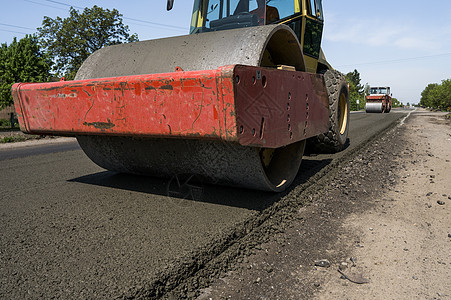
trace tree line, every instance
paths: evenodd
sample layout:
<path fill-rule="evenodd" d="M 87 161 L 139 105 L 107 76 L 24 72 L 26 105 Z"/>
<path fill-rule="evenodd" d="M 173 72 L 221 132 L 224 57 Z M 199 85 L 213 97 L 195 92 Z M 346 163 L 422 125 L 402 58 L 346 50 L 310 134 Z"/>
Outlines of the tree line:
<path fill-rule="evenodd" d="M 421 106 L 450 111 L 451 109 L 451 79 L 442 80 L 442 84 L 432 83 L 430 84 L 422 91 L 421 96 L 420 104 Z"/>
<path fill-rule="evenodd" d="M 28 35 L 21 39 L 14 38 L 10 44 L 2 43 L 0 49 L 0 109 L 12 105 L 11 87 L 16 82 L 45 82 L 55 80 L 64 77 L 70 80 L 74 78 L 78 69 L 86 58 L 92 53 L 102 47 L 127 42 L 133 42 L 138 40 L 138 35 L 130 34 L 128 26 L 123 24 L 122 15 L 116 9 L 110 10 L 94 6 L 90 8 L 86 8 L 80 12 L 71 7 L 67 18 L 56 18 L 44 17 L 41 27 L 37 28 L 37 33 Z"/>

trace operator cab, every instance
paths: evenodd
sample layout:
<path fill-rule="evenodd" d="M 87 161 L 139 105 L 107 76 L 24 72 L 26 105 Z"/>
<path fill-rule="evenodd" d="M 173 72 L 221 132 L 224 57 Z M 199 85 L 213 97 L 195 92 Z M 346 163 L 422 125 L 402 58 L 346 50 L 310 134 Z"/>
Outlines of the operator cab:
<path fill-rule="evenodd" d="M 390 95 L 390 87 L 371 87 L 370 90 L 370 95 Z"/>
<path fill-rule="evenodd" d="M 193 10 L 190 30 L 190 34 L 232 29 L 255 26 L 260 26 L 270 24 L 285 24 L 292 28 L 297 36 L 302 48 L 306 65 L 306 70 L 314 73 L 318 71 L 318 60 L 321 54 L 321 42 L 324 22 L 322 6 L 322 0 L 195 0 Z"/>

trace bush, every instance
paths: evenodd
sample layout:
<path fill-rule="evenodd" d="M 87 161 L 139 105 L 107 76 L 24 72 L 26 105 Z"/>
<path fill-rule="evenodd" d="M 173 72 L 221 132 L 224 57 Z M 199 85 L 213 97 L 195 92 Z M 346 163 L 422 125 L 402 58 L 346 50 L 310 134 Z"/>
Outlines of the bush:
<path fill-rule="evenodd" d="M 11 128 L 11 123 L 9 119 L 0 119 L 0 128 Z M 15 119 L 14 122 L 14 126 L 15 128 L 19 128 L 19 126 L 18 119 Z"/>
<path fill-rule="evenodd" d="M 4 119 L 0 119 L 0 127 L 11 127 L 11 125 L 10 120 Z"/>

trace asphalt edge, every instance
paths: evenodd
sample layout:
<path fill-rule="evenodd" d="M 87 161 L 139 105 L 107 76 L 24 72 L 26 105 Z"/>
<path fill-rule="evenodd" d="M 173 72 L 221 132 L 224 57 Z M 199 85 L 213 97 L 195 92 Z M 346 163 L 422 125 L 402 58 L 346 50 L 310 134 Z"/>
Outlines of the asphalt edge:
<path fill-rule="evenodd" d="M 399 118 L 355 148 L 334 160 L 314 174 L 301 186 L 296 186 L 280 194 L 275 194 L 274 198 L 279 198 L 270 206 L 258 214 L 238 224 L 226 234 L 226 238 L 213 240 L 188 257 L 179 257 L 177 262 L 168 267 L 154 278 L 147 286 L 141 287 L 137 290 L 129 290 L 126 294 L 119 296 L 125 298 L 145 298 L 154 299 L 163 297 L 169 299 L 192 298 L 198 295 L 201 288 L 205 288 L 216 278 L 230 270 L 232 265 L 237 258 L 249 255 L 252 249 L 266 241 L 275 233 L 283 231 L 290 223 L 298 209 L 313 201 L 309 193 L 316 185 L 328 182 L 335 178 L 341 166 L 345 165 L 357 155 L 367 150 L 369 145 L 399 127 L 402 118 Z"/>

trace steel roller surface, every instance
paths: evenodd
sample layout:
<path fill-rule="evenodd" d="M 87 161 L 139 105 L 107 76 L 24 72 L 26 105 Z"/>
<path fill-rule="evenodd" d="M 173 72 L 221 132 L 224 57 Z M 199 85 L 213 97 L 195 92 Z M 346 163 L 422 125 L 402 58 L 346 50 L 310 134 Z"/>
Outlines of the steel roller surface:
<path fill-rule="evenodd" d="M 383 112 L 383 108 L 382 103 L 366 103 L 365 109 L 367 113 L 381 113 Z"/>
<path fill-rule="evenodd" d="M 305 145 L 304 140 L 279 149 L 267 151 L 261 148 L 245 147 L 236 144 L 183 139 L 138 139 L 129 137 L 77 136 L 77 140 L 85 153 L 98 165 L 109 170 L 121 172 L 155 176 L 171 177 L 177 175 L 194 174 L 209 182 L 270 191 L 282 191 L 294 180 L 299 168 Z M 287 25 L 271 25 L 207 33 L 118 45 L 107 47 L 96 52 L 87 59 L 77 73 L 76 80 L 130 75 L 163 73 L 174 72 L 177 67 L 187 71 L 214 69 L 226 65 L 239 64 L 255 66 L 291 65 L 300 71 L 304 71 L 304 62 L 299 43 L 293 31 Z"/>
<path fill-rule="evenodd" d="M 304 141 L 298 142 L 285 147 L 274 153 L 271 163 L 268 167 L 263 167 L 259 149 L 254 147 L 246 147 L 238 145 L 213 141 L 188 140 L 180 139 L 148 139 L 136 140 L 124 137 L 97 136 L 79 138 L 79 143 L 82 148 L 95 163 L 107 169 L 127 173 L 171 178 L 177 176 L 181 179 L 189 175 L 196 175 L 198 179 L 209 183 L 243 187 L 262 190 L 279 190 L 294 179 L 299 168 L 305 143 Z"/>
<path fill-rule="evenodd" d="M 298 71 L 304 71 L 304 62 L 299 43 L 293 31 L 287 25 L 269 25 L 197 34 L 117 45 L 103 48 L 92 54 L 83 64 L 76 75 L 75 80 L 120 76 L 174 72 L 177 66 L 186 71 L 215 69 L 221 66 L 237 64 L 256 66 L 265 66 L 269 64 L 263 61 L 267 49 L 275 66 L 283 64 L 296 67 Z"/>

